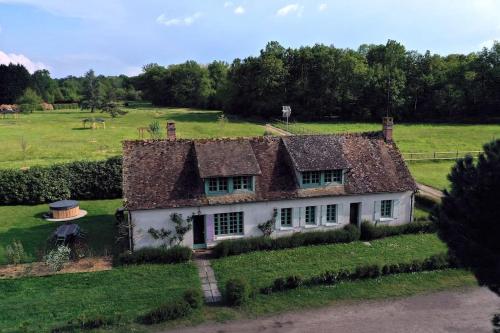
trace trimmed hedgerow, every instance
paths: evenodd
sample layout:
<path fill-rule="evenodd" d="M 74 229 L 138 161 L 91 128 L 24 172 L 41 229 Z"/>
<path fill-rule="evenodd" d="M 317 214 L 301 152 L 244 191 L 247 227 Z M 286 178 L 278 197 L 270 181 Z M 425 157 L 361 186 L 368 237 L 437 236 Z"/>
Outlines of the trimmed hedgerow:
<path fill-rule="evenodd" d="M 227 281 L 226 283 L 224 295 L 225 301 L 228 306 L 239 306 L 244 304 L 248 299 L 250 295 L 250 289 L 249 285 L 247 281 L 241 278 L 235 278 Z"/>
<path fill-rule="evenodd" d="M 10 169 L 0 170 L 0 205 L 33 204 L 38 204 L 71 198 L 76 199 L 113 199 L 122 197 L 122 157 L 113 157 L 102 161 L 80 161 L 55 165 L 46 167 L 35 167 L 25 170 L 18 170 Z"/>
<path fill-rule="evenodd" d="M 163 322 L 180 318 L 187 316 L 192 312 L 192 308 L 184 299 L 179 301 L 163 305 L 144 314 L 136 318 L 136 322 L 145 325 L 151 325 Z"/>
<path fill-rule="evenodd" d="M 123 265 L 144 264 L 148 263 L 155 264 L 164 264 L 181 263 L 189 261 L 192 256 L 192 251 L 190 248 L 183 246 L 175 246 L 170 248 L 165 248 L 161 247 L 157 248 L 144 248 L 131 252 L 122 253 L 116 258 L 115 263 L 117 265 Z"/>
<path fill-rule="evenodd" d="M 437 231 L 436 227 L 434 222 L 429 221 L 421 221 L 404 224 L 400 225 L 392 226 L 388 226 L 384 225 L 380 226 L 375 225 L 367 221 L 366 221 L 361 224 L 361 232 L 360 239 L 366 241 L 398 235 L 407 234 L 428 233 L 432 233 Z"/>
<path fill-rule="evenodd" d="M 386 275 L 427 271 L 458 267 L 457 261 L 445 253 L 441 253 L 422 260 L 415 260 L 411 262 L 387 265 L 382 266 L 377 264 L 362 265 L 357 267 L 352 271 L 343 270 L 335 271 L 327 271 L 303 281 L 299 276 L 291 276 L 286 278 L 282 277 L 276 278 L 272 285 L 261 288 L 259 293 L 266 294 L 270 294 L 274 292 L 284 291 L 297 288 L 302 285 L 310 286 L 319 285 L 329 285 L 344 281 L 352 281 L 362 279 L 375 278 Z"/>
<path fill-rule="evenodd" d="M 255 251 L 284 249 L 310 245 L 314 245 L 340 243 L 346 243 L 358 240 L 360 236 L 359 229 L 353 225 L 348 225 L 343 228 L 334 230 L 312 232 L 296 233 L 290 236 L 286 236 L 275 238 L 265 237 L 265 236 L 222 241 L 214 247 L 214 255 L 217 257 L 223 257 L 241 254 Z"/>

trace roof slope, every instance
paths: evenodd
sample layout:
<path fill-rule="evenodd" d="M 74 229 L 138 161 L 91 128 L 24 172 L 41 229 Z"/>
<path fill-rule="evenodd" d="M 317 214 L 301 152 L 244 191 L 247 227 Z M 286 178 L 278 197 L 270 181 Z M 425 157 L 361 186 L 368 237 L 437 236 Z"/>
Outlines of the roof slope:
<path fill-rule="evenodd" d="M 214 140 L 206 140 L 194 142 L 199 172 L 201 178 L 216 177 L 255 175 L 259 175 L 261 171 L 251 146 L 248 140 L 241 139 L 231 140 L 216 139 Z"/>
<path fill-rule="evenodd" d="M 125 205 L 130 210 L 225 204 L 260 201 L 313 197 L 389 192 L 416 191 L 416 185 L 394 143 L 386 143 L 379 132 L 371 133 L 284 137 L 264 137 L 231 139 L 158 141 L 124 141 L 123 182 Z M 204 193 L 202 178 L 208 175 L 236 175 L 239 174 L 255 175 L 255 193 L 242 193 L 207 197 Z M 297 186 L 294 167 L 300 170 L 346 169 L 345 185 L 306 189 Z M 305 159 L 306 154 L 313 155 L 318 167 Z M 221 160 L 227 152 L 231 153 L 227 160 Z M 229 163 L 237 163 L 243 171 L 234 167 Z M 245 158 L 233 157 L 240 151 Z M 252 159 L 256 160 L 248 162 L 244 158 Z M 217 169 L 218 164 L 222 166 L 221 170 Z"/>

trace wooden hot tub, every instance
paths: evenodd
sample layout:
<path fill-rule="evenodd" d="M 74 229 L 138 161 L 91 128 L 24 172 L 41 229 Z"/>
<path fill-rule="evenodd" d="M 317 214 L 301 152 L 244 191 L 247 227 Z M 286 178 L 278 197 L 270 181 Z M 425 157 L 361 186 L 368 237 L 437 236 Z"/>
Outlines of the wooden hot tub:
<path fill-rule="evenodd" d="M 49 204 L 50 212 L 53 219 L 65 219 L 75 217 L 80 214 L 79 202 L 75 200 L 62 200 Z"/>

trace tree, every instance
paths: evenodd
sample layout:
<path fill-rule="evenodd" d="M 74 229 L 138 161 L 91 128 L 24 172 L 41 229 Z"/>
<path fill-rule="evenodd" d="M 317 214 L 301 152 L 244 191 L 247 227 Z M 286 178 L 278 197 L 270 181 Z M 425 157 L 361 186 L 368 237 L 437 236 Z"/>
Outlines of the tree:
<path fill-rule="evenodd" d="M 480 285 L 484 285 L 500 296 L 500 209 L 498 209 L 500 190 L 500 139 L 484 145 L 484 151 L 475 163 L 471 156 L 458 160 L 452 170 L 448 178 L 451 182 L 451 192 L 446 192 L 441 205 L 432 215 L 438 226 L 438 235 L 448 246 L 451 255 L 455 256 L 462 265 L 472 270 Z"/>
<path fill-rule="evenodd" d="M 111 117 L 114 118 L 120 115 L 124 115 L 128 113 L 127 111 L 121 109 L 117 102 L 116 101 L 116 93 L 115 88 L 111 87 L 108 87 L 104 96 L 101 103 L 97 106 L 96 107 L 100 108 L 102 113 L 106 113 L 110 114 Z"/>
<path fill-rule="evenodd" d="M 85 75 L 84 79 L 83 90 L 83 97 L 81 105 L 82 109 L 90 109 L 92 113 L 101 106 L 102 101 L 101 90 L 101 86 L 99 80 L 95 75 L 94 70 L 89 70 Z"/>
<path fill-rule="evenodd" d="M 47 70 L 36 70 L 31 77 L 31 85 L 37 93 L 45 102 L 50 103 L 54 103 L 55 99 L 61 95 L 56 81 L 53 80 L 50 76 L 50 72 Z"/>
<path fill-rule="evenodd" d="M 43 101 L 41 97 L 32 89 L 31 88 L 27 88 L 24 93 L 17 101 L 17 102 L 20 106 L 21 111 L 24 112 L 32 112 L 40 108 L 40 105 Z"/>
<path fill-rule="evenodd" d="M 0 104 L 5 104 L 3 103 L 12 104 L 24 93 L 30 82 L 30 74 L 24 66 L 20 65 L 8 64 L 10 65 L 0 65 Z"/>

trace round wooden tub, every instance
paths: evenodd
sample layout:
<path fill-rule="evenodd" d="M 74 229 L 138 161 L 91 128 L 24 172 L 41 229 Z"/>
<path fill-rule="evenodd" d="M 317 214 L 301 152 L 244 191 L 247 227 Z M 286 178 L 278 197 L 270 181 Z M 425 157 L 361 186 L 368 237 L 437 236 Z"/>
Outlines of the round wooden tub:
<path fill-rule="evenodd" d="M 53 219 L 62 219 L 71 218 L 79 215 L 80 213 L 79 202 L 75 200 L 62 200 L 49 204 L 50 211 Z"/>

